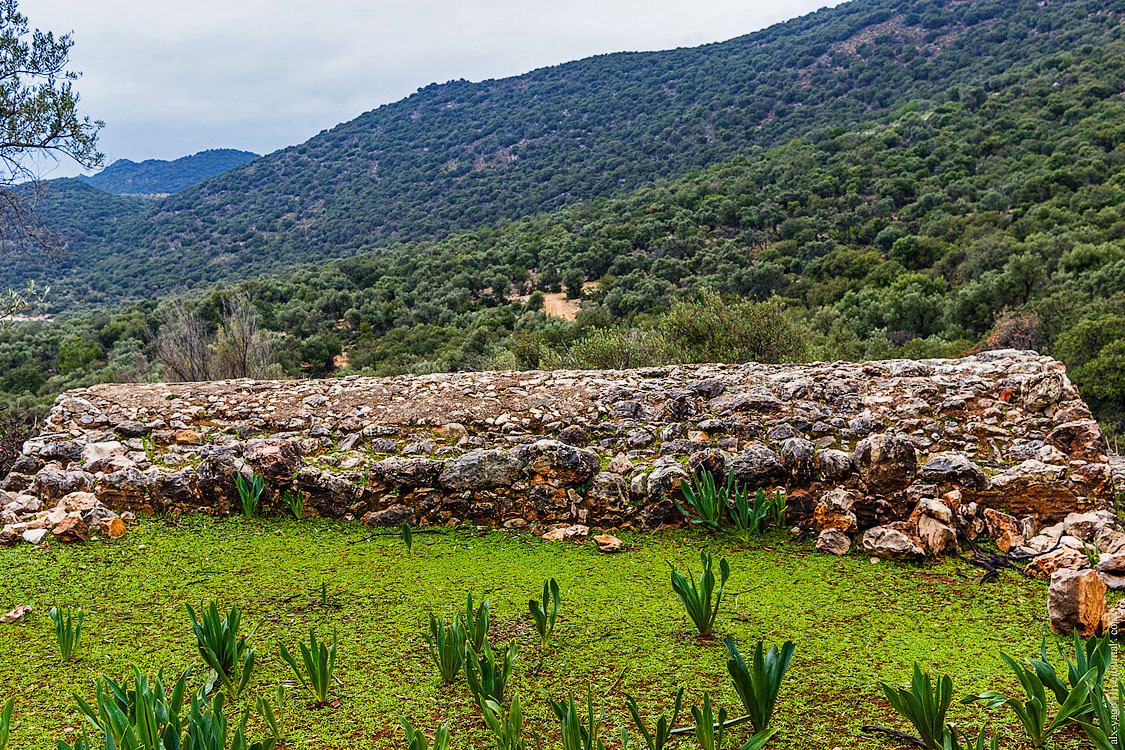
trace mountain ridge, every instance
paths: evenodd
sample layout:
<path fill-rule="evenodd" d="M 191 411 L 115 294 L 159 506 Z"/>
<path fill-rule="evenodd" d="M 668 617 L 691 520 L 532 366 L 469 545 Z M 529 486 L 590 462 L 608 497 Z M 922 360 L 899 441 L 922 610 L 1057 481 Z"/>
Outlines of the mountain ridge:
<path fill-rule="evenodd" d="M 93 175 L 81 175 L 77 179 L 106 192 L 122 195 L 157 196 L 169 195 L 197 184 L 201 181 L 258 158 L 258 154 L 244 150 L 219 148 L 205 150 L 171 160 L 149 159 L 137 162 L 125 158 L 116 160 L 103 170 Z"/>
<path fill-rule="evenodd" d="M 774 146 L 816 127 L 855 127 L 907 102 L 955 87 L 982 86 L 1011 67 L 1071 41 L 1096 39 L 1107 31 L 1090 19 L 1114 3 L 1069 2 L 1040 8 L 1037 3 L 855 0 L 725 42 L 661 52 L 613 53 L 480 83 L 456 81 L 424 87 L 409 98 L 372 110 L 309 139 L 226 172 L 123 217 L 106 237 L 71 243 L 71 265 L 59 266 L 55 286 L 73 303 L 88 305 L 176 293 L 225 279 L 243 278 L 287 266 L 342 257 L 407 240 L 441 237 L 550 210 L 582 200 L 620 195 L 653 180 L 672 178 L 731 157 L 753 145 Z M 76 271 L 97 277 L 103 291 L 74 292 Z M 0 273 L 0 283 L 47 277 L 15 267 Z M 1078 17 L 1073 29 L 1051 30 L 1062 11 Z M 147 283 L 140 289 L 135 280 L 143 271 Z"/>

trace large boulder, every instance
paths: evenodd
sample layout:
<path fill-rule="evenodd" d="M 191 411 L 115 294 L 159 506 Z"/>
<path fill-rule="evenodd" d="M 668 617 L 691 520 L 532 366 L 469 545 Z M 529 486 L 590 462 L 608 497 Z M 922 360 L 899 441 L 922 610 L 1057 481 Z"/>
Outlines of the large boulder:
<path fill-rule="evenodd" d="M 830 528 L 825 528 L 818 536 L 816 543 L 816 549 L 822 552 L 838 556 L 842 556 L 848 553 L 851 548 L 851 540 L 847 535 L 838 529 Z"/>
<path fill-rule="evenodd" d="M 851 492 L 844 488 L 835 488 L 820 496 L 813 511 L 813 522 L 819 530 L 835 530 L 843 532 L 856 531 L 858 522 L 856 515 L 852 510 L 854 503 L 854 498 Z"/>
<path fill-rule="evenodd" d="M 618 514 L 626 512 L 629 507 L 629 488 L 624 478 L 620 474 L 609 472 L 601 472 L 594 477 L 587 497 L 593 511 L 611 514 Z"/>
<path fill-rule="evenodd" d="M 83 543 L 89 540 L 89 528 L 78 513 L 67 514 L 52 530 L 53 537 L 60 542 L 69 543 Z"/>
<path fill-rule="evenodd" d="M 476 490 L 509 487 L 515 481 L 523 467 L 523 463 L 517 456 L 502 450 L 482 450 L 477 450 L 447 461 L 439 477 L 440 485 L 453 490 Z"/>
<path fill-rule="evenodd" d="M 681 496 L 681 483 L 685 481 L 690 482 L 689 473 L 677 463 L 670 462 L 654 466 L 648 476 L 647 483 L 647 493 L 649 498 L 655 500 L 661 497 L 670 495 Z"/>
<path fill-rule="evenodd" d="M 1046 464 L 1030 458 L 992 477 L 989 489 L 982 493 L 980 502 L 989 507 L 1002 507 L 1009 512 L 1018 515 L 1035 515 L 1041 523 L 1059 521 L 1072 511 L 1080 510 L 1077 495 L 1068 485 L 1066 480 L 1067 468 L 1063 466 Z"/>
<path fill-rule="evenodd" d="M 829 482 L 836 482 L 845 479 L 851 472 L 853 467 L 851 455 L 844 451 L 836 449 L 821 450 L 818 456 L 818 465 L 821 476 Z"/>
<path fill-rule="evenodd" d="M 733 471 L 733 476 L 735 481 L 749 488 L 755 488 L 767 485 L 780 478 L 784 473 L 784 468 L 780 458 L 773 450 L 761 443 L 754 442 L 747 445 L 742 452 L 733 458 L 729 464 L 729 470 Z"/>
<path fill-rule="evenodd" d="M 546 483 L 558 487 L 583 483 L 589 480 L 599 469 L 600 461 L 597 453 L 592 450 L 576 447 L 557 440 L 544 439 L 515 448 L 511 451 L 526 468 L 530 476 L 532 484 Z"/>
<path fill-rule="evenodd" d="M 953 451 L 947 451 L 936 454 L 923 465 L 921 472 L 923 481 L 941 485 L 955 485 L 978 491 L 986 489 L 988 485 L 988 479 L 984 472 L 964 454 Z"/>
<path fill-rule="evenodd" d="M 812 480 L 817 470 L 817 459 L 814 444 L 807 439 L 796 437 L 786 439 L 782 444 L 780 456 L 783 467 L 796 483 L 806 483 Z"/>
<path fill-rule="evenodd" d="M 93 487 L 95 479 L 93 475 L 84 471 L 66 471 L 53 464 L 48 464 L 35 475 L 33 486 L 35 493 L 47 500 L 57 500 L 73 492 L 87 491 Z"/>
<path fill-rule="evenodd" d="M 347 479 L 327 471 L 323 471 L 310 467 L 304 467 L 298 471 L 295 481 L 298 490 L 305 493 L 306 507 L 314 511 L 320 518 L 341 518 L 347 516 L 360 497 L 360 488 Z"/>
<path fill-rule="evenodd" d="M 1065 452 L 1072 458 L 1078 458 L 1089 461 L 1105 461 L 1105 447 L 1104 438 L 1099 426 L 1096 421 L 1089 419 L 1066 422 L 1057 426 L 1048 434 L 1047 439 L 1050 444 Z"/>
<path fill-rule="evenodd" d="M 38 457 L 44 461 L 56 461 L 65 464 L 81 460 L 84 447 L 84 442 L 77 440 L 45 442 L 38 452 Z"/>
<path fill-rule="evenodd" d="M 84 469 L 91 472 L 108 472 L 131 467 L 136 465 L 127 456 L 127 449 L 123 444 L 117 441 L 103 441 L 88 444 L 84 447 L 81 455 L 81 459 Z"/>
<path fill-rule="evenodd" d="M 904 561 L 911 561 L 923 559 L 926 551 L 914 539 L 901 530 L 892 527 L 887 525 L 868 528 L 862 535 L 860 545 L 864 554 L 874 557 Z"/>
<path fill-rule="evenodd" d="M 918 470 L 918 462 L 915 447 L 909 442 L 896 436 L 884 434 L 877 434 L 865 438 L 857 444 L 853 457 L 853 461 L 863 483 L 870 492 L 877 495 L 889 495 L 903 490 L 913 482 Z"/>
<path fill-rule="evenodd" d="M 1024 573 L 1029 577 L 1041 580 L 1050 580 L 1055 573 L 1064 570 L 1079 570 L 1088 567 L 1088 561 L 1084 553 L 1069 547 L 1060 547 L 1034 557 L 1025 567 Z"/>
<path fill-rule="evenodd" d="M 1061 569 L 1052 574 L 1048 594 L 1048 612 L 1051 628 L 1056 633 L 1068 637 L 1073 636 L 1076 631 L 1081 638 L 1088 638 L 1097 634 L 1101 628 L 1103 618 L 1107 610 L 1105 597 L 1107 588 L 1101 577 L 1094 570 L 1077 570 Z"/>
<path fill-rule="evenodd" d="M 243 459 L 263 475 L 268 481 L 289 481 L 303 465 L 300 442 L 294 439 L 272 438 L 249 441 L 243 452 Z"/>
<path fill-rule="evenodd" d="M 410 489 L 435 486 L 445 465 L 443 461 L 419 457 L 403 458 L 395 457 L 382 460 L 373 465 L 373 474 L 390 486 L 401 489 Z"/>
<path fill-rule="evenodd" d="M 97 494 L 105 505 L 117 511 L 127 510 L 135 512 L 140 511 L 149 512 L 153 511 L 151 489 L 153 482 L 153 475 L 147 474 L 136 468 L 126 468 L 103 476 L 98 485 Z"/>
<path fill-rule="evenodd" d="M 362 521 L 366 526 L 393 527 L 400 527 L 404 524 L 412 526 L 416 523 L 415 511 L 406 505 L 394 504 L 385 509 L 368 513 L 363 516 Z"/>
<path fill-rule="evenodd" d="M 1042 411 L 1058 403 L 1062 395 L 1065 384 L 1062 374 L 1058 372 L 1047 372 L 1025 380 L 1021 388 L 1021 397 L 1026 409 L 1032 412 Z"/>

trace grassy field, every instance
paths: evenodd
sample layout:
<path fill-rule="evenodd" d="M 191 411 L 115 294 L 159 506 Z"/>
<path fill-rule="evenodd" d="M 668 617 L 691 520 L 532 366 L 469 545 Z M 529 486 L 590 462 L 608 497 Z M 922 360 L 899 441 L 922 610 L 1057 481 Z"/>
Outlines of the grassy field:
<path fill-rule="evenodd" d="M 521 696 L 530 726 L 545 739 L 544 747 L 558 747 L 558 731 L 543 696 L 584 695 L 589 685 L 606 703 L 609 748 L 617 748 L 619 727 L 630 726 L 623 695 L 631 692 L 647 712 L 657 715 L 680 685 L 690 706 L 707 690 L 733 713 L 741 707 L 725 670 L 724 636 L 732 634 L 745 654 L 756 640 L 793 640 L 798 647 L 775 714 L 779 733 L 770 748 L 891 748 L 896 744 L 860 734 L 860 725 L 874 723 L 906 730 L 879 692 L 878 680 L 905 684 L 913 661 L 953 676 L 956 695 L 1016 685 L 997 657 L 1001 650 L 1020 657 L 1037 655 L 1045 628 L 1045 585 L 1010 574 L 980 586 L 975 572 L 954 560 L 919 566 L 820 555 L 805 545 L 768 537 L 749 547 L 694 531 L 622 536 L 631 549 L 616 556 L 599 555 L 592 544 L 545 543 L 524 533 L 463 531 L 416 536 L 409 557 L 396 536 L 369 538 L 358 524 L 188 518 L 143 521 L 122 539 L 85 545 L 0 548 L 0 612 L 28 603 L 36 610 L 21 623 L 0 625 L 0 701 L 13 696 L 17 705 L 10 750 L 53 749 L 56 739 L 73 739 L 79 726 L 72 693 L 91 697 L 99 674 L 120 676 L 134 664 L 146 671 L 176 673 L 194 664 L 193 687 L 204 678 L 184 604 L 212 600 L 244 606 L 243 628 L 252 629 L 261 667 L 253 687 L 234 710 L 288 681 L 293 685 L 283 711 L 289 748 L 403 747 L 398 721 L 403 715 L 428 732 L 448 721 L 454 748 L 493 747 L 465 686 L 441 687 L 424 640 L 427 612 L 453 613 L 471 590 L 491 599 L 496 642 L 517 638 L 520 653 L 511 690 Z M 733 572 L 713 639 L 698 639 L 669 584 L 669 563 L 697 570 L 700 548 L 728 558 Z M 294 647 L 313 628 L 324 638 L 339 633 L 338 705 L 318 708 L 309 703 L 278 654 L 278 643 Z M 540 657 L 526 604 L 548 576 L 559 580 L 564 598 L 555 640 Z M 78 659 L 61 664 L 47 610 L 54 605 L 80 607 L 88 612 Z M 955 703 L 950 713 L 963 727 L 987 724 L 1006 738 L 1001 747 L 1020 747 L 1013 717 Z M 725 747 L 737 748 L 750 732 L 740 726 Z M 1079 746 L 1071 731 L 1055 747 Z M 330 607 L 320 604 L 322 583 L 328 589 Z"/>

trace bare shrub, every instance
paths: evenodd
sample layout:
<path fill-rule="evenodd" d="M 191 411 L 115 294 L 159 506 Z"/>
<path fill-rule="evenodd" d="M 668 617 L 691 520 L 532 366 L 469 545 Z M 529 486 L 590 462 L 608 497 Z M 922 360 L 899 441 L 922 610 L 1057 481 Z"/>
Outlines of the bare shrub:
<path fill-rule="evenodd" d="M 212 331 L 205 321 L 179 300 L 163 310 L 160 315 L 161 325 L 153 343 L 156 355 L 177 380 L 188 382 L 221 379 L 248 378 L 266 378 L 276 375 L 278 368 L 270 334 L 259 327 L 257 311 L 246 295 L 233 295 L 225 301 L 218 328 Z"/>

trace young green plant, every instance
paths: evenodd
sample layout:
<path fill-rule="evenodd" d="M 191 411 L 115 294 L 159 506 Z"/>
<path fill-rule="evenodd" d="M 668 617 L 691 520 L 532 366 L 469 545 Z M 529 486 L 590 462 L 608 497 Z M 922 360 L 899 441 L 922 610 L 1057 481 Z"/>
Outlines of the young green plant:
<path fill-rule="evenodd" d="M 929 673 L 923 673 L 919 665 L 915 661 L 910 690 L 895 688 L 885 683 L 881 683 L 882 690 L 893 709 L 909 721 L 917 733 L 917 738 L 927 750 L 941 750 L 946 723 L 945 719 L 953 694 L 951 679 L 947 676 L 940 676 L 935 686 Z"/>
<path fill-rule="evenodd" d="M 487 641 L 487 636 L 490 626 L 490 604 L 487 599 L 483 600 L 478 607 L 474 608 L 474 601 L 472 592 L 468 592 L 466 604 L 466 609 L 462 616 L 462 623 L 466 633 L 468 641 L 477 652 L 481 651 Z"/>
<path fill-rule="evenodd" d="M 694 523 L 713 531 L 721 529 L 724 514 L 733 485 L 733 471 L 729 474 L 725 486 L 718 486 L 712 473 L 703 469 L 691 477 L 691 483 L 681 480 L 681 491 L 686 501 L 697 513 L 693 516 L 677 503 L 677 508 Z"/>
<path fill-rule="evenodd" d="M 265 488 L 265 479 L 260 473 L 254 473 L 249 483 L 242 474 L 236 474 L 235 483 L 244 515 L 249 518 L 255 516 L 260 500 Z"/>
<path fill-rule="evenodd" d="M 276 695 L 277 710 L 275 711 L 268 698 L 263 696 L 257 698 L 255 705 L 256 711 L 269 730 L 272 739 L 279 745 L 284 743 L 284 734 L 281 714 L 283 709 L 285 696 L 285 686 L 279 684 Z"/>
<path fill-rule="evenodd" d="M 725 558 L 720 559 L 720 581 L 716 591 L 716 581 L 712 566 L 712 555 L 702 550 L 700 557 L 702 567 L 698 582 L 692 578 L 685 577 L 671 565 L 671 581 L 673 590 L 686 609 L 700 636 L 710 636 L 717 617 L 725 586 L 730 574 L 729 566 Z"/>
<path fill-rule="evenodd" d="M 61 657 L 64 662 L 72 659 L 77 650 L 81 636 L 84 612 L 80 609 L 73 612 L 69 610 L 63 610 L 53 607 L 48 613 L 54 625 L 57 643 L 59 647 Z"/>
<path fill-rule="evenodd" d="M 209 607 L 203 608 L 199 614 L 190 604 L 186 606 L 191 619 L 192 629 L 197 641 L 198 652 L 206 665 L 212 670 L 213 678 L 208 682 L 207 691 L 212 690 L 216 681 L 220 682 L 232 698 L 238 698 L 250 682 L 255 666 L 255 650 L 249 645 L 248 636 L 238 635 L 242 613 L 236 603 L 225 616 L 220 614 L 216 603 L 212 602 Z"/>
<path fill-rule="evenodd" d="M 529 610 L 532 616 L 535 628 L 540 638 L 540 645 L 545 646 L 552 636 L 560 607 L 561 598 L 560 589 L 553 577 L 543 583 L 541 602 L 534 599 L 529 600 Z"/>
<path fill-rule="evenodd" d="M 486 700 L 492 700 L 498 703 L 502 702 L 505 689 L 510 677 L 517 654 L 515 640 L 511 641 L 506 649 L 497 656 L 486 639 L 482 650 L 478 652 L 469 644 L 465 664 L 465 672 L 470 691 L 479 706 Z"/>
<path fill-rule="evenodd" d="M 290 513 L 296 520 L 301 520 L 304 515 L 304 511 L 305 497 L 303 491 L 293 491 L 295 492 L 286 491 L 282 496 L 283 502 Z"/>
<path fill-rule="evenodd" d="M 1006 706 L 1012 709 L 1034 748 L 1042 748 L 1054 733 L 1078 720 L 1090 711 L 1089 699 L 1096 668 L 1092 667 L 1079 681 L 1077 685 L 1066 691 L 1066 695 L 1053 719 L 1049 718 L 1045 683 L 1034 665 L 1024 666 L 1002 652 L 1000 658 L 1016 675 L 1024 693 L 1023 698 L 1018 697 L 1010 698 L 998 691 L 986 691 L 978 695 L 969 695 L 962 699 L 962 703 L 967 704 L 979 700 L 984 702 L 986 707 L 990 709 Z"/>
<path fill-rule="evenodd" d="M 649 729 L 641 717 L 639 708 L 633 696 L 626 694 L 626 704 L 633 721 L 648 750 L 663 750 L 669 742 L 677 720 L 681 711 L 684 689 L 680 688 L 675 695 L 672 713 L 670 719 L 662 712 L 653 729 Z M 623 729 L 623 745 L 627 745 L 628 736 Z"/>
<path fill-rule="evenodd" d="M 407 750 L 430 750 L 430 746 L 426 737 L 421 731 L 416 730 L 406 718 L 400 719 L 400 724 L 404 731 Z M 442 724 L 435 733 L 432 750 L 449 750 L 449 729 L 447 724 Z"/>
<path fill-rule="evenodd" d="M 783 680 L 795 650 L 795 645 L 787 640 L 780 649 L 775 644 L 766 651 L 762 641 L 756 642 L 751 664 L 747 664 L 735 645 L 732 637 L 728 636 L 724 641 L 731 658 L 727 661 L 727 667 L 746 712 L 742 720 L 749 720 L 757 733 L 762 733 L 768 730 Z M 735 724 L 740 719 L 733 719 L 727 726 Z"/>
<path fill-rule="evenodd" d="M 315 631 L 310 631 L 309 645 L 299 642 L 299 647 L 303 662 L 299 664 L 282 643 L 280 649 L 282 659 L 288 664 L 300 683 L 313 695 L 319 705 L 328 703 L 328 693 L 334 678 L 338 643 L 335 629 L 330 647 L 317 640 Z"/>
<path fill-rule="evenodd" d="M 568 700 L 557 702 L 548 699 L 549 706 L 559 722 L 563 750 L 605 750 L 605 745 L 598 735 L 605 718 L 604 705 L 599 712 L 595 712 L 593 701 L 593 691 L 591 687 L 588 694 L 587 711 L 585 721 L 576 706 L 572 695 L 568 695 Z"/>
<path fill-rule="evenodd" d="M 9 698 L 0 711 L 0 750 L 6 750 L 9 741 L 11 725 L 11 721 L 14 709 L 14 700 Z"/>
<path fill-rule="evenodd" d="M 444 618 L 438 620 L 431 612 L 428 616 L 429 633 L 426 637 L 432 659 L 437 667 L 443 684 L 454 684 L 463 665 L 466 651 L 466 632 L 459 618 L 455 618 L 447 625 Z"/>

